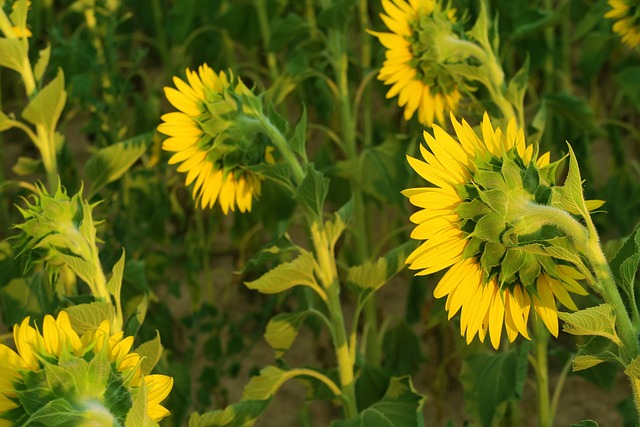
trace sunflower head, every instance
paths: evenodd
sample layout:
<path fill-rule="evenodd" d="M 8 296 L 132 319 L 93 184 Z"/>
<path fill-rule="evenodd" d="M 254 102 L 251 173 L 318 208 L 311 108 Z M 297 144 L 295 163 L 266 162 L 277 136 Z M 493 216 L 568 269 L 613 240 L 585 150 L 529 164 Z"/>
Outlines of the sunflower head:
<path fill-rule="evenodd" d="M 172 378 L 164 375 L 143 375 L 140 355 L 130 351 L 134 337 L 124 338 L 122 332 L 112 335 L 107 321 L 103 322 L 98 328 L 79 336 L 73 328 L 66 312 L 62 311 L 55 320 L 51 315 L 45 316 L 41 331 L 31 326 L 29 317 L 25 318 L 21 324 L 14 327 L 14 341 L 17 352 L 0 343 L 0 426 L 25 425 L 31 422 L 39 425 L 122 426 L 129 417 L 151 421 L 158 421 L 170 414 L 160 403 L 170 392 L 173 382 Z"/>
<path fill-rule="evenodd" d="M 267 140 L 261 134 L 263 113 L 262 99 L 249 90 L 240 79 L 221 71 L 217 74 L 205 64 L 196 71 L 186 70 L 187 82 L 174 76 L 175 88 L 165 87 L 165 93 L 170 103 L 180 111 L 162 115 L 163 123 L 158 126 L 158 131 L 170 137 L 163 142 L 163 149 L 175 153 L 169 160 L 169 164 L 179 163 L 178 172 L 187 173 L 185 185 L 193 185 L 193 196 L 202 208 L 211 207 L 218 201 L 225 214 L 238 208 L 241 212 L 251 211 L 253 197 L 259 197 L 261 190 L 261 179 L 246 167 L 272 161 L 271 147 L 267 146 Z"/>
<path fill-rule="evenodd" d="M 386 57 L 378 78 L 391 87 L 387 94 L 387 99 L 399 95 L 398 104 L 404 108 L 404 116 L 407 121 L 417 112 L 418 122 L 430 127 L 434 120 L 443 123 L 446 111 L 455 111 L 461 98 L 461 91 L 472 89 L 450 66 L 465 64 L 471 59 L 479 55 L 484 58 L 482 50 L 473 43 L 466 41 L 462 30 L 455 18 L 455 9 L 443 8 L 439 3 L 432 0 L 428 1 L 382 0 L 385 13 L 381 14 L 381 18 L 391 32 L 387 33 L 370 32 L 387 48 Z"/>
<path fill-rule="evenodd" d="M 634 48 L 640 45 L 640 6 L 635 1 L 629 0 L 609 0 L 608 3 L 611 8 L 605 15 L 606 18 L 617 19 L 613 26 L 613 31 L 622 37 L 622 42 L 630 48 Z"/>
<path fill-rule="evenodd" d="M 556 299 L 569 309 L 577 309 L 568 292 L 587 294 L 577 281 L 584 276 L 566 260 L 572 249 L 570 237 L 539 214 L 544 209 L 558 211 L 554 204 L 556 163 L 550 165 L 548 153 L 538 157 L 537 146 L 526 144 L 523 130 L 512 119 L 504 132 L 499 128 L 494 129 L 488 117 L 483 118 L 480 136 L 464 121 L 459 122 L 451 115 L 457 140 L 438 126 L 434 126 L 434 135 L 424 134 L 429 149 L 421 145 L 422 160 L 409 158 L 410 166 L 435 186 L 404 190 L 410 202 L 420 208 L 410 219 L 417 224 L 411 237 L 426 241 L 406 259 L 411 269 L 419 270 L 418 274 L 428 274 L 449 268 L 434 291 L 436 297 L 447 297 L 446 307 L 450 318 L 461 310 L 461 331 L 469 343 L 477 334 L 482 341 L 489 331 L 493 346 L 498 348 L 504 324 L 510 342 L 519 334 L 528 338 L 527 323 L 529 312 L 532 306 L 553 335 L 558 333 Z"/>

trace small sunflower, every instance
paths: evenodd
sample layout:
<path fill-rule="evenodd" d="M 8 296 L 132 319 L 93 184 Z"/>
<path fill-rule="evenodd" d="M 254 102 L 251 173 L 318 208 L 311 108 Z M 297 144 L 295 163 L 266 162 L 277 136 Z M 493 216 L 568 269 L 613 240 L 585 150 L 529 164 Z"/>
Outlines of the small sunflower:
<path fill-rule="evenodd" d="M 629 47 L 634 48 L 640 45 L 640 6 L 637 1 L 627 0 L 609 0 L 608 3 L 612 9 L 605 14 L 605 18 L 610 18 L 618 20 L 613 25 L 613 31 L 621 35 L 623 43 Z"/>
<path fill-rule="evenodd" d="M 273 163 L 272 147 L 267 147 L 257 136 L 259 129 L 252 100 L 256 98 L 240 79 L 235 79 L 231 73 L 229 77 L 223 72 L 215 73 L 205 63 L 196 71 L 186 70 L 187 82 L 174 76 L 175 88 L 164 87 L 167 100 L 180 111 L 162 115 L 163 123 L 158 126 L 158 131 L 170 137 L 163 142 L 162 149 L 176 153 L 169 159 L 169 164 L 179 164 L 177 171 L 187 174 L 185 182 L 187 186 L 193 184 L 193 197 L 202 208 L 211 207 L 218 201 L 225 215 L 237 208 L 241 212 L 251 211 L 253 197 L 260 196 L 262 179 L 244 167 L 266 162 Z"/>
<path fill-rule="evenodd" d="M 482 342 L 489 332 L 492 345 L 498 349 L 504 324 L 509 341 L 513 341 L 519 334 L 528 339 L 527 322 L 532 307 L 554 337 L 558 334 L 557 300 L 572 311 L 577 309 L 569 293 L 587 294 L 578 282 L 584 276 L 572 266 L 543 254 L 528 250 L 533 245 L 543 245 L 548 241 L 564 241 L 561 232 L 553 227 L 532 230 L 520 221 L 529 204 L 551 205 L 555 166 L 549 164 L 549 153 L 537 157 L 537 148 L 526 144 L 523 130 L 518 128 L 514 119 L 509 122 L 506 133 L 493 127 L 486 113 L 481 126 L 482 135 L 478 136 L 464 119 L 461 124 L 450 114 L 457 140 L 437 125 L 433 127 L 434 137 L 425 132 L 424 137 L 430 150 L 421 145 L 420 150 L 424 161 L 408 157 L 409 164 L 423 178 L 432 183 L 433 187 L 407 189 L 403 193 L 419 210 L 410 217 L 416 225 L 410 237 L 424 241 L 406 260 L 412 270 L 419 270 L 418 275 L 425 275 L 448 269 L 433 292 L 436 298 L 447 297 L 446 304 L 449 320 L 461 310 L 460 327 L 469 344 L 477 334 Z"/>
<path fill-rule="evenodd" d="M 444 41 L 455 41 L 459 37 L 454 33 L 455 9 L 442 10 L 435 0 L 418 1 L 394 0 L 381 0 L 386 14 L 379 15 L 391 33 L 369 32 L 379 39 L 382 45 L 387 48 L 383 65 L 378 77 L 386 85 L 392 85 L 385 97 L 390 98 L 398 96 L 398 105 L 404 108 L 404 120 L 410 120 L 416 112 L 419 122 L 426 126 L 431 126 L 434 120 L 443 123 L 446 111 L 456 111 L 461 98 L 461 82 L 447 70 L 445 63 L 460 61 L 463 58 L 454 58 L 455 52 L 445 52 Z"/>
<path fill-rule="evenodd" d="M 169 394 L 173 384 L 173 378 L 163 375 L 141 375 L 141 356 L 131 351 L 133 337 L 124 338 L 122 332 L 111 335 L 108 321 L 104 321 L 98 329 L 86 333 L 81 337 L 73 330 L 67 313 L 62 310 L 56 319 L 49 315 L 45 316 L 41 332 L 29 325 L 30 317 L 25 318 L 20 325 L 15 325 L 13 335 L 17 352 L 0 343 L 0 426 L 22 425 L 32 419 L 46 424 L 47 417 L 59 416 L 57 426 L 62 418 L 72 425 L 122 425 L 135 397 L 144 383 L 147 396 L 146 413 L 149 418 L 156 422 L 169 415 L 169 411 L 159 403 Z"/>

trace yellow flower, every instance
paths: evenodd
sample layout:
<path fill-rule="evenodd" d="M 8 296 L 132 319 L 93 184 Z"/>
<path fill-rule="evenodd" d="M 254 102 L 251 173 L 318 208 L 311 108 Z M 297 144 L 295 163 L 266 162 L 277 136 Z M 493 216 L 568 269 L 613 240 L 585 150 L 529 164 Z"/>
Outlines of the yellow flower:
<path fill-rule="evenodd" d="M 443 52 L 443 50 L 454 50 L 443 47 L 445 41 L 454 41 L 458 39 L 453 33 L 452 25 L 455 21 L 455 9 L 442 11 L 435 0 L 420 1 L 416 0 L 381 0 L 386 14 L 381 14 L 382 19 L 391 33 L 369 32 L 379 39 L 382 45 L 387 48 L 383 65 L 378 78 L 391 87 L 385 96 L 389 99 L 398 95 L 398 105 L 404 108 L 404 117 L 407 121 L 417 112 L 418 122 L 430 127 L 434 120 L 443 123 L 446 111 L 456 111 L 461 98 L 460 83 L 444 66 L 444 62 L 457 62 L 460 58 L 453 59 L 454 52 Z"/>
<path fill-rule="evenodd" d="M 551 198 L 554 168 L 549 165 L 549 152 L 537 158 L 537 149 L 525 143 L 524 132 L 511 120 L 504 134 L 499 127 L 494 129 L 486 113 L 481 126 L 482 133 L 479 137 L 464 119 L 461 124 L 450 114 L 457 140 L 437 125 L 433 127 L 434 137 L 425 132 L 424 137 L 429 148 L 419 147 L 424 160 L 408 157 L 409 164 L 423 178 L 432 183 L 433 187 L 407 189 L 403 193 L 419 210 L 410 217 L 416 225 L 410 237 L 424 241 L 406 260 L 412 270 L 419 270 L 418 275 L 425 275 L 448 269 L 433 292 L 436 298 L 448 297 L 445 306 L 450 319 L 461 310 L 460 329 L 469 344 L 477 334 L 482 342 L 488 332 L 495 349 L 499 346 L 504 325 L 509 341 L 513 341 L 519 334 L 528 339 L 527 322 L 532 307 L 553 335 L 558 335 L 558 319 L 555 299 L 571 310 L 577 309 L 568 292 L 587 294 L 577 281 L 584 277 L 573 267 L 557 260 L 526 250 L 550 237 L 560 239 L 560 234 L 552 227 L 530 229 L 531 225 L 520 221 L 529 204 L 549 205 Z"/>
<path fill-rule="evenodd" d="M 180 112 L 171 112 L 162 116 L 163 123 L 158 126 L 158 131 L 168 136 L 161 147 L 165 150 L 176 153 L 169 159 L 169 164 L 181 163 L 177 170 L 187 174 L 185 182 L 187 186 L 194 183 L 193 196 L 201 208 L 212 207 L 218 201 L 224 214 L 235 210 L 236 205 L 240 212 L 251 211 L 253 198 L 261 194 L 261 178 L 243 167 L 273 161 L 269 147 L 262 146 L 254 140 L 257 132 L 254 110 L 250 102 L 256 97 L 240 80 L 234 81 L 233 75 L 228 76 L 223 72 L 216 74 L 204 63 L 197 72 L 186 69 L 187 82 L 174 76 L 175 88 L 165 87 L 165 93 L 168 100 Z"/>
<path fill-rule="evenodd" d="M 622 42 L 631 48 L 634 48 L 640 45 L 640 8 L 636 2 L 632 2 L 628 0 L 609 0 L 608 3 L 612 9 L 605 14 L 605 18 L 610 18 L 618 20 L 613 25 L 613 31 L 622 36 Z"/>
<path fill-rule="evenodd" d="M 141 375 L 141 357 L 136 352 L 130 352 L 134 337 L 123 338 L 123 332 L 111 335 L 108 321 L 104 321 L 98 329 L 86 333 L 81 337 L 73 330 L 67 312 L 61 311 L 56 319 L 49 315 L 45 316 L 41 332 L 29 325 L 30 317 L 25 318 L 20 325 L 14 325 L 14 341 L 17 352 L 0 343 L 0 426 L 11 426 L 16 419 L 25 420 L 53 400 L 66 399 L 66 413 L 70 420 L 93 420 L 99 413 L 99 419 L 123 421 L 127 413 L 121 414 L 123 405 L 119 402 L 116 409 L 110 408 L 109 396 L 118 395 L 128 391 L 131 396 L 136 394 L 144 380 L 147 394 L 147 415 L 156 422 L 170 414 L 160 403 L 169 393 L 173 384 L 173 378 L 163 375 Z M 38 401 L 23 399 L 33 388 L 38 388 Z M 100 365 L 98 355 L 104 355 L 107 366 Z M 101 368 L 81 369 L 95 362 Z M 56 375 L 51 377 L 52 370 Z"/>

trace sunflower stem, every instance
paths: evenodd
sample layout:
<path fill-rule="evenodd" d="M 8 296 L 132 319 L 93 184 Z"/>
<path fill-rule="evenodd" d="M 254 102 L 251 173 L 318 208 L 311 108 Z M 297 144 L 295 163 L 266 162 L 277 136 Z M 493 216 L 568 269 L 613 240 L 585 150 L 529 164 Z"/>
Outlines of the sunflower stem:
<path fill-rule="evenodd" d="M 280 131 L 268 118 L 261 114 L 256 114 L 257 119 L 261 124 L 264 131 L 278 150 L 292 170 L 297 186 L 301 183 L 305 176 L 305 173 L 297 157 L 289 145 L 288 141 Z"/>
<path fill-rule="evenodd" d="M 538 419 L 538 427 L 551 427 L 553 419 L 550 410 L 549 388 L 548 365 L 548 356 L 547 352 L 548 348 L 549 334 L 542 320 L 538 318 L 534 323 L 534 348 L 536 365 L 537 369 L 535 370 L 537 387 Z"/>
<path fill-rule="evenodd" d="M 279 74 L 276 58 L 274 53 L 268 51 L 271 33 L 270 32 L 269 21 L 266 6 L 266 0 L 256 0 L 255 3 L 259 26 L 266 54 L 267 62 L 269 69 L 269 73 L 272 81 L 275 81 Z"/>
<path fill-rule="evenodd" d="M 334 254 L 330 244 L 325 230 L 321 223 L 312 223 L 311 232 L 313 243 L 316 253 L 316 258 L 320 268 L 322 285 L 326 289 L 328 297 L 327 305 L 328 305 L 332 336 L 334 344 L 342 393 L 342 398 L 346 420 L 357 415 L 357 410 L 355 394 L 355 384 L 353 371 L 355 359 L 351 357 L 350 347 L 347 337 L 345 324 L 340 297 L 340 286 Z"/>

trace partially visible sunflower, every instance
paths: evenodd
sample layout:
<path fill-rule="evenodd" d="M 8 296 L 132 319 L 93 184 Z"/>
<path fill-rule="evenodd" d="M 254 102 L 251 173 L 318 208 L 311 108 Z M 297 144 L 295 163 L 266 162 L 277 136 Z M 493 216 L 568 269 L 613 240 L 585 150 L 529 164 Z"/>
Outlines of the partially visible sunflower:
<path fill-rule="evenodd" d="M 605 18 L 610 18 L 618 20 L 613 25 L 613 31 L 619 34 L 622 38 L 622 42 L 626 44 L 629 48 L 634 48 L 640 45 L 640 4 L 634 0 L 609 0 L 608 3 L 612 9 L 605 14 Z"/>
<path fill-rule="evenodd" d="M 49 315 L 45 316 L 41 332 L 29 325 L 30 317 L 25 318 L 20 325 L 15 325 L 13 335 L 17 352 L 0 343 L 0 426 L 10 426 L 25 423 L 31 419 L 38 420 L 45 424 L 48 416 L 56 416 L 74 425 L 122 425 L 135 397 L 144 383 L 147 396 L 146 413 L 152 421 L 159 421 L 170 414 L 160 403 L 169 393 L 173 384 L 173 378 L 163 375 L 142 375 L 140 354 L 130 352 L 134 337 L 123 338 L 123 332 L 111 335 L 108 321 L 104 321 L 98 329 L 86 333 L 81 337 L 73 330 L 67 312 L 61 311 L 56 319 Z"/>
<path fill-rule="evenodd" d="M 577 309 L 569 293 L 587 294 L 578 282 L 584 276 L 568 263 L 526 249 L 550 239 L 563 241 L 562 232 L 552 226 L 526 230 L 531 225 L 522 223 L 523 215 L 532 204 L 551 205 L 555 168 L 549 164 L 549 152 L 537 158 L 537 148 L 526 144 L 523 130 L 518 128 L 514 119 L 508 124 L 506 133 L 493 127 L 486 113 L 481 126 L 482 133 L 479 137 L 464 119 L 461 124 L 450 114 L 457 140 L 437 125 L 433 126 L 434 137 L 425 131 L 424 138 L 429 148 L 419 147 L 424 160 L 408 157 L 409 164 L 423 178 L 432 183 L 433 187 L 407 189 L 402 193 L 420 210 L 411 216 L 411 221 L 417 224 L 410 237 L 424 241 L 406 260 L 412 270 L 419 270 L 418 275 L 425 275 L 448 269 L 433 292 L 436 298 L 447 297 L 446 307 L 450 319 L 461 310 L 460 327 L 469 344 L 477 334 L 482 342 L 489 332 L 492 345 L 498 348 L 504 324 L 509 341 L 513 341 L 519 334 L 528 339 L 527 322 L 532 307 L 554 337 L 558 334 L 557 300 L 569 309 Z"/>
<path fill-rule="evenodd" d="M 385 97 L 390 98 L 398 96 L 398 105 L 404 108 L 404 119 L 409 120 L 417 112 L 418 122 L 430 127 L 435 120 L 443 124 L 446 112 L 456 110 L 461 99 L 461 85 L 465 84 L 447 69 L 445 63 L 456 63 L 464 58 L 455 58 L 456 53 L 447 47 L 451 43 L 442 43 L 446 41 L 457 42 L 458 36 L 454 33 L 455 9 L 442 9 L 436 0 L 381 0 L 386 14 L 379 15 L 391 33 L 369 32 L 380 40 L 381 44 L 387 48 L 383 65 L 378 77 L 386 85 L 392 85 Z"/>
<path fill-rule="evenodd" d="M 186 70 L 187 82 L 174 76 L 175 88 L 164 87 L 167 100 L 180 111 L 162 115 L 163 123 L 158 126 L 158 131 L 170 137 L 163 142 L 162 149 L 176 153 L 169 159 L 169 164 L 181 163 L 177 170 L 187 174 L 185 182 L 187 186 L 193 184 L 193 197 L 202 208 L 211 207 L 218 201 L 225 215 L 238 208 L 240 212 L 251 211 L 253 198 L 261 194 L 261 178 L 244 167 L 266 162 L 273 163 L 272 149 L 256 138 L 259 128 L 256 119 L 257 113 L 249 100 L 256 98 L 239 78 L 235 79 L 233 75 L 228 76 L 222 71 L 217 74 L 205 63 L 196 71 Z"/>

